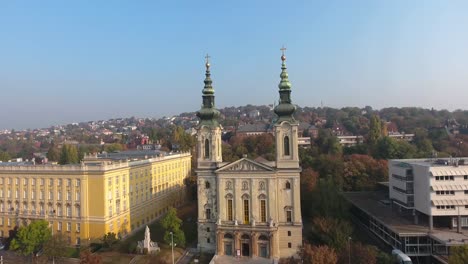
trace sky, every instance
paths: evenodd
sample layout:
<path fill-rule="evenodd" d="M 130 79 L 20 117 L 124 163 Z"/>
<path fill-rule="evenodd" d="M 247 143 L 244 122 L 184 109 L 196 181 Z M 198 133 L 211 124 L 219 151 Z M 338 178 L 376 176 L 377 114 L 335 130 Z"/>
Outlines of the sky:
<path fill-rule="evenodd" d="M 0 1 L 0 129 L 19 129 L 47 127 L 59 124 L 122 117 L 161 117 L 200 109 L 204 75 L 204 57 L 208 52 L 211 57 L 211 69 L 217 107 L 271 104 L 278 100 L 281 47 L 286 46 L 287 65 L 292 88 L 293 103 L 303 106 L 320 107 L 371 106 L 375 108 L 411 106 L 449 110 L 467 109 L 468 99 L 468 1 L 415 0 L 293 1 L 117 1 L 20 1 Z"/>

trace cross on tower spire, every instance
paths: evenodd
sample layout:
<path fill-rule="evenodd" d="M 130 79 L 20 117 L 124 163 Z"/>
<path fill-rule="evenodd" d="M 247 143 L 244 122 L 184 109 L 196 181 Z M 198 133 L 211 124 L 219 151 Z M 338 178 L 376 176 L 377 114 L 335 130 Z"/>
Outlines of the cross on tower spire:
<path fill-rule="evenodd" d="M 206 66 L 207 68 L 210 67 L 209 59 L 211 58 L 208 53 L 205 57 L 206 61 Z"/>

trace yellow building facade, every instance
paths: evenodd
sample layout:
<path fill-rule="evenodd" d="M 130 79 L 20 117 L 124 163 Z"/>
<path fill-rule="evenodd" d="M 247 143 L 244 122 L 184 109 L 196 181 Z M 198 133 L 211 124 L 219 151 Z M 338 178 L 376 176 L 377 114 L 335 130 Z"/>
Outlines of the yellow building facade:
<path fill-rule="evenodd" d="M 0 163 L 0 236 L 5 237 L 17 226 L 23 226 L 37 219 L 43 219 L 48 221 L 53 234 L 60 232 L 64 233 L 68 238 L 70 245 L 79 245 L 85 241 L 89 241 L 101 237 L 108 232 L 113 232 L 122 237 L 145 226 L 166 212 L 170 206 L 178 206 L 184 201 L 184 180 L 191 174 L 191 155 L 187 153 L 149 157 L 145 155 L 138 157 L 124 158 L 124 154 L 120 153 L 120 158 L 104 157 L 86 157 L 81 164 L 71 165 L 36 165 L 24 163 Z"/>

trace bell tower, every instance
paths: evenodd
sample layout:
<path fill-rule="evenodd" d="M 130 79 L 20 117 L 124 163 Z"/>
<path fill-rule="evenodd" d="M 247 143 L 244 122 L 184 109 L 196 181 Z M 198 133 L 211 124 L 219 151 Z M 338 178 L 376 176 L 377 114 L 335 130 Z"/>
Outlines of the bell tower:
<path fill-rule="evenodd" d="M 282 71 L 280 75 L 281 80 L 278 86 L 280 98 L 279 103 L 274 109 L 277 118 L 274 124 L 274 131 L 276 143 L 276 163 L 278 169 L 287 168 L 291 169 L 295 168 L 299 168 L 298 141 L 298 122 L 294 119 L 293 115 L 296 109 L 291 100 L 291 83 L 289 82 L 287 70 L 285 61 L 287 57 L 283 54 L 286 48 L 281 48 L 282 54 L 281 58 L 282 62 Z"/>
<path fill-rule="evenodd" d="M 216 220 L 218 216 L 218 205 L 217 201 L 218 185 L 218 181 L 215 172 L 222 160 L 221 138 L 222 128 L 218 121 L 220 113 L 215 107 L 215 98 L 210 75 L 210 68 L 209 57 L 207 54 L 206 59 L 206 70 L 204 84 L 204 88 L 202 91 L 202 104 L 201 109 L 196 113 L 200 120 L 197 130 L 197 170 L 196 170 L 198 186 L 197 190 L 198 202 L 198 243 L 197 247 L 201 250 L 214 253 L 216 248 L 215 239 Z"/>
<path fill-rule="evenodd" d="M 222 162 L 222 157 L 221 126 L 218 122 L 218 120 L 220 113 L 215 107 L 215 101 L 214 90 L 212 86 L 212 81 L 210 75 L 210 68 L 209 57 L 207 54 L 206 59 L 206 70 L 204 84 L 204 88 L 202 91 L 202 96 L 203 100 L 201 109 L 197 112 L 197 116 L 200 118 L 200 122 L 197 128 L 197 156 L 198 169 L 209 168 L 215 168 L 219 162 Z"/>

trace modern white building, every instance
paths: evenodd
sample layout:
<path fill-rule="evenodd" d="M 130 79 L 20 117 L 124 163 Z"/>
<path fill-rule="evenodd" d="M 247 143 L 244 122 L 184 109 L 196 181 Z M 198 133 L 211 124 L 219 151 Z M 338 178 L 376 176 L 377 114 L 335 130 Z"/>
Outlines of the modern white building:
<path fill-rule="evenodd" d="M 427 221 L 430 231 L 433 227 L 450 228 L 456 228 L 459 219 L 461 222 L 461 227 L 468 227 L 468 158 L 446 158 L 444 159 L 416 159 L 394 160 L 389 161 L 389 195 L 394 204 L 402 211 L 407 211 L 414 215 L 416 223 L 422 220 Z"/>

